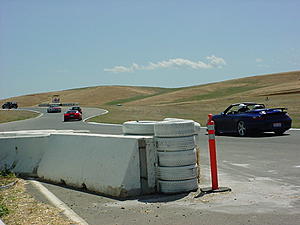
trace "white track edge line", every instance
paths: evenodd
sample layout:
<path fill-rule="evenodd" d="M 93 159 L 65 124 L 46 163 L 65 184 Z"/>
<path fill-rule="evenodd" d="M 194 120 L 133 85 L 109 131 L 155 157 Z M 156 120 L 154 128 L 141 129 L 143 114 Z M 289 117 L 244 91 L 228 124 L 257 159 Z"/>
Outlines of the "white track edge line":
<path fill-rule="evenodd" d="M 81 225 L 88 225 L 88 223 L 78 215 L 63 202 L 60 200 L 44 186 L 39 182 L 34 180 L 29 180 L 29 182 L 33 184 L 52 204 L 63 211 L 62 213 L 70 219 L 75 222 Z"/>
<path fill-rule="evenodd" d="M 38 111 L 27 109 L 20 109 L 20 111 L 29 111 L 34 112 L 40 114 L 38 116 L 33 118 L 28 118 L 31 119 L 35 119 L 39 118 L 45 114 L 43 113 Z"/>
<path fill-rule="evenodd" d="M 104 115 L 108 113 L 109 111 L 108 110 L 104 110 L 104 113 L 99 114 L 88 117 L 83 120 L 83 122 L 85 122 L 89 119 L 100 115 Z M 93 123 L 91 122 L 86 122 L 89 123 Z"/>

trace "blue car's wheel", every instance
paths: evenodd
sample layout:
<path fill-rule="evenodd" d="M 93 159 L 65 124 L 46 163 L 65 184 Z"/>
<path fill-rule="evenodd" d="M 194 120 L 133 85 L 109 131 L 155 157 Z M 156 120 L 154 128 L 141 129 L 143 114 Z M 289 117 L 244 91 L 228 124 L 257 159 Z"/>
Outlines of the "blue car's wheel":
<path fill-rule="evenodd" d="M 244 121 L 239 121 L 237 125 L 237 132 L 239 136 L 246 136 L 247 132 L 247 130 L 246 125 Z"/>

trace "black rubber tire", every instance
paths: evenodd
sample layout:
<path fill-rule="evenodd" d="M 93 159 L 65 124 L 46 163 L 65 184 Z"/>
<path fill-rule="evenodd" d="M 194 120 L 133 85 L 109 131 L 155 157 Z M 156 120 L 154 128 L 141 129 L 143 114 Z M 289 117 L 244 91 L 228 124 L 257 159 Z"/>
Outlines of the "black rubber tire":
<path fill-rule="evenodd" d="M 279 135 L 277 136 L 283 135 L 283 133 L 287 130 L 278 130 L 274 131 L 275 135 Z"/>

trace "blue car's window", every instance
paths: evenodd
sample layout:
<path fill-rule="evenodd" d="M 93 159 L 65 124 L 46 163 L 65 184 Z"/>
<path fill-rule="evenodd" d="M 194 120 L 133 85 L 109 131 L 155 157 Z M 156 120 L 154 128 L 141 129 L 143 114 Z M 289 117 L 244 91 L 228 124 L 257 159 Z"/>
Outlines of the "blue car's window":
<path fill-rule="evenodd" d="M 238 106 L 232 106 L 226 113 L 227 115 L 236 114 L 238 113 L 238 108 L 239 110 Z"/>
<path fill-rule="evenodd" d="M 250 110 L 260 109 L 264 109 L 266 107 L 262 104 L 258 104 L 254 105 L 250 105 L 248 106 Z"/>
<path fill-rule="evenodd" d="M 250 103 L 242 103 L 240 104 L 236 104 L 232 105 L 228 108 L 226 109 L 224 113 L 227 115 L 238 114 L 248 112 L 253 110 L 264 109 L 265 107 L 265 105 L 264 104 Z"/>

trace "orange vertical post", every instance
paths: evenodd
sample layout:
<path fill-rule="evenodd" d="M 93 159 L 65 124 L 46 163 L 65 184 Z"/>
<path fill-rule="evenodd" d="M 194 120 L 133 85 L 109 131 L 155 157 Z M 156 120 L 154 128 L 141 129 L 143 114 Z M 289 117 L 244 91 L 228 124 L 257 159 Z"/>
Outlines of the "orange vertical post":
<path fill-rule="evenodd" d="M 219 189 L 218 184 L 218 180 L 217 165 L 216 150 L 215 133 L 214 122 L 212 119 L 212 114 L 209 114 L 208 117 L 209 118 L 207 124 L 208 133 L 209 143 L 210 160 L 211 170 L 211 176 L 212 186 L 212 190 L 216 190 Z"/>

